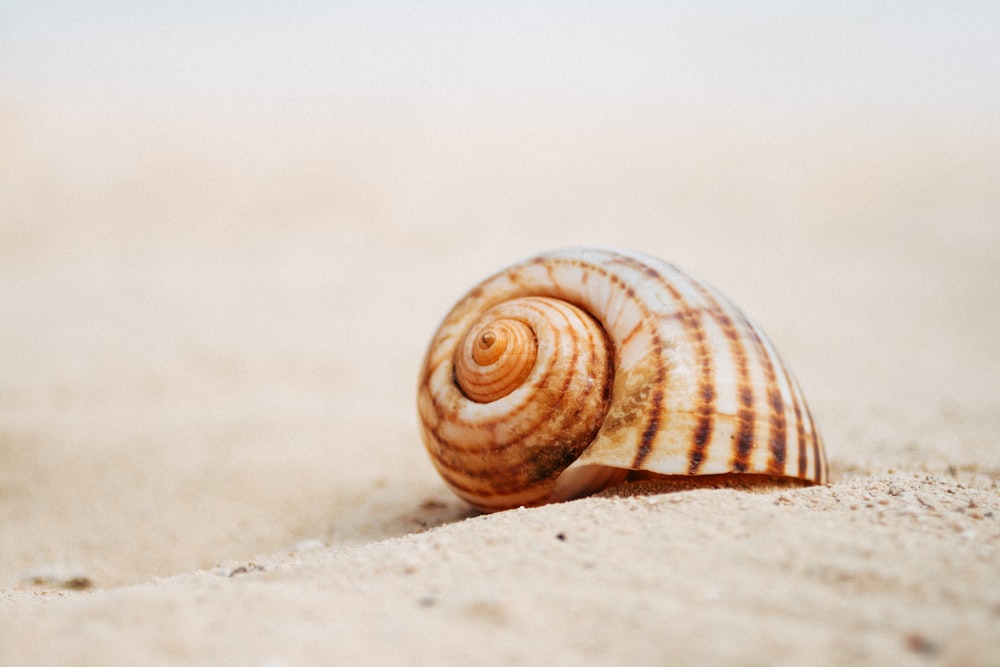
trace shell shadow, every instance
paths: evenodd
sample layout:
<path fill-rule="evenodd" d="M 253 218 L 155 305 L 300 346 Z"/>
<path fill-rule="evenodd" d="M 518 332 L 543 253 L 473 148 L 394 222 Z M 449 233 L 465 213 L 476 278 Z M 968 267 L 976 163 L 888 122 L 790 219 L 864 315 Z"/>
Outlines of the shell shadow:
<path fill-rule="evenodd" d="M 424 532 L 482 514 L 460 499 L 441 492 L 407 497 L 397 496 L 382 502 L 377 501 L 346 515 L 341 516 L 329 524 L 325 535 L 319 540 L 328 546 L 339 547 L 375 542 Z"/>
<path fill-rule="evenodd" d="M 702 489 L 729 489 L 754 493 L 766 493 L 815 486 L 813 483 L 800 479 L 741 473 L 687 476 L 680 475 L 672 476 L 641 473 L 633 475 L 627 480 L 598 492 L 593 496 L 610 498 L 655 495 Z"/>
<path fill-rule="evenodd" d="M 363 539 L 351 539 L 352 535 L 326 535 L 330 544 L 340 544 L 376 541 L 425 532 L 446 525 L 489 514 L 473 507 L 455 496 L 443 492 L 423 494 L 403 503 L 398 497 L 392 504 L 381 507 L 381 511 L 365 513 L 369 520 L 364 524 Z M 640 477 L 627 480 L 596 493 L 591 497 L 620 498 L 665 494 L 698 489 L 730 489 L 754 493 L 770 493 L 813 486 L 801 480 L 746 474 L 729 474 L 694 476 L 659 476 L 645 473 Z M 370 521 L 371 516 L 385 517 L 374 523 Z"/>

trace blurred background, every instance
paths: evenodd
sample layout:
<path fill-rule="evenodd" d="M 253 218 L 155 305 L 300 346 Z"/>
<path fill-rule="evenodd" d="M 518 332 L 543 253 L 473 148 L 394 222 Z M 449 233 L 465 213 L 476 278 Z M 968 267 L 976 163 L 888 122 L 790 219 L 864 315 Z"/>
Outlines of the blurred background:
<path fill-rule="evenodd" d="M 0 566 L 6 587 L 37 566 L 79 564 L 101 585 L 116 585 L 286 547 L 304 539 L 339 545 L 405 532 L 463 515 L 426 462 L 415 427 L 414 385 L 424 347 L 446 310 L 474 283 L 514 260 L 552 247 L 596 244 L 639 249 L 678 264 L 721 288 L 766 328 L 800 380 L 826 436 L 835 476 L 908 468 L 968 472 L 1000 469 L 995 439 L 1000 377 L 1000 10 L 996 3 L 670 3 L 0 2 Z"/>

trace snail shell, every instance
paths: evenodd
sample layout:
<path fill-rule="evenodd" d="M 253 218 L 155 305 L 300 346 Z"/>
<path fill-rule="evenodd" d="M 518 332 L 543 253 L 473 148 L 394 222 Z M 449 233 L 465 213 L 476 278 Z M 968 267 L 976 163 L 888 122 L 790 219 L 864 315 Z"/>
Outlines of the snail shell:
<path fill-rule="evenodd" d="M 633 252 L 580 248 L 545 253 L 507 268 L 473 288 L 444 319 L 425 356 L 417 395 L 423 441 L 439 474 L 456 494 L 485 512 L 581 497 L 636 475 L 647 478 L 741 473 L 823 484 L 827 476 L 824 450 L 801 391 L 763 332 L 719 292 L 668 263 Z"/>

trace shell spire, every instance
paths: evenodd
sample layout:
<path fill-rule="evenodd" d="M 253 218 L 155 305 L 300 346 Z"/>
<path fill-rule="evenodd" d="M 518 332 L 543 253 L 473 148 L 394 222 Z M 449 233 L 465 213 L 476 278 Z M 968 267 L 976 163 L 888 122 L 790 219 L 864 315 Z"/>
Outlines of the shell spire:
<path fill-rule="evenodd" d="M 580 497 L 637 474 L 659 478 L 737 473 L 822 483 L 827 479 L 824 449 L 800 389 L 763 332 L 721 293 L 668 263 L 633 252 L 580 248 L 546 253 L 514 265 L 485 280 L 462 299 L 444 319 L 425 357 L 418 393 L 422 437 L 436 468 L 453 491 L 475 506 L 488 511 Z"/>

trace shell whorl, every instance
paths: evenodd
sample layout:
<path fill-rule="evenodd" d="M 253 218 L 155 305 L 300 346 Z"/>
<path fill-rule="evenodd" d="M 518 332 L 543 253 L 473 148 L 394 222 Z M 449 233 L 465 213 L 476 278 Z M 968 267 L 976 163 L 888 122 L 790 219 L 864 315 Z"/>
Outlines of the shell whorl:
<path fill-rule="evenodd" d="M 721 294 L 668 263 L 635 253 L 597 249 L 570 249 L 540 255 L 503 270 L 471 290 L 444 319 L 425 357 L 418 394 L 423 440 L 439 473 L 457 494 L 480 509 L 491 510 L 563 500 L 592 493 L 637 471 L 656 476 L 747 473 L 822 483 L 826 478 L 825 452 L 799 387 L 761 330 Z"/>
<path fill-rule="evenodd" d="M 511 311 L 509 304 L 502 304 L 470 328 L 455 355 L 455 381 L 464 394 L 477 403 L 488 403 L 508 395 L 522 385 L 534 367 L 537 360 L 538 344 L 537 335 L 531 326 L 517 317 L 493 311 Z"/>

